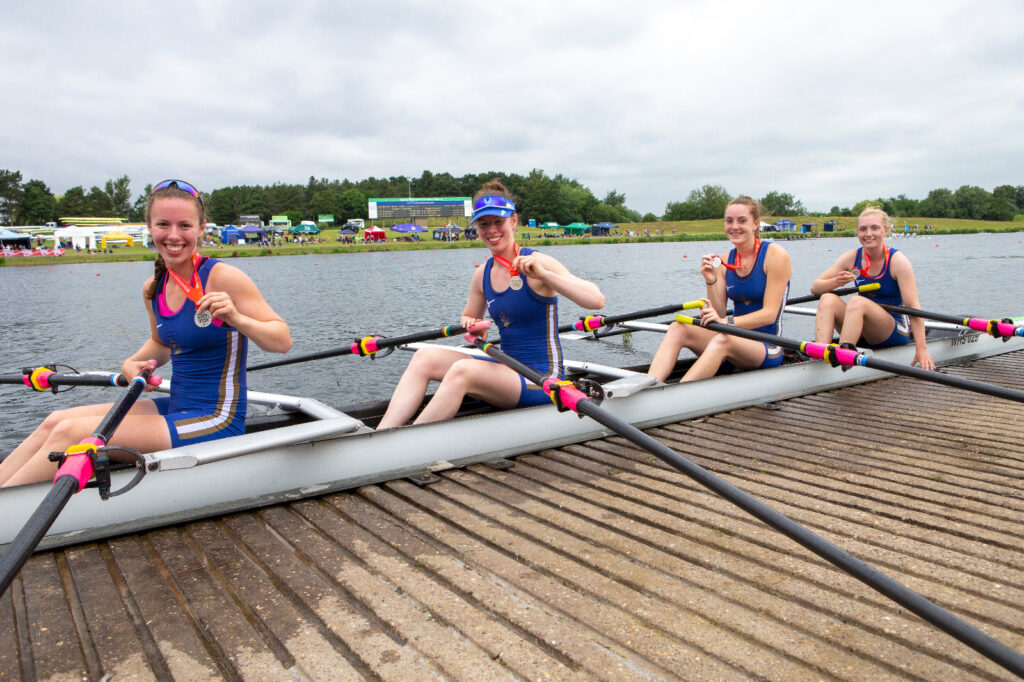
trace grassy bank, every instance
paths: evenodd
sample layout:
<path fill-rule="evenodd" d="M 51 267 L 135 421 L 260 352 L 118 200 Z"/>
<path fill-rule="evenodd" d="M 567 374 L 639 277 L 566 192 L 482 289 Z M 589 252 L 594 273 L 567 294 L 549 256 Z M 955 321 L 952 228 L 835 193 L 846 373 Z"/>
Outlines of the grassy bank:
<path fill-rule="evenodd" d="M 535 247 L 578 244 L 707 241 L 723 238 L 721 219 L 714 220 L 625 224 L 621 225 L 617 235 L 606 237 L 547 237 L 536 229 L 520 227 L 518 240 L 520 244 Z M 325 242 L 299 245 L 290 243 L 270 247 L 254 245 L 229 245 L 221 247 L 205 247 L 205 252 L 218 257 L 255 257 L 285 255 L 320 254 L 460 248 L 483 248 L 480 240 L 447 242 L 434 241 L 430 239 L 418 241 L 391 241 L 381 244 L 342 244 L 337 241 L 338 230 L 325 230 L 321 236 Z M 0 266 L 24 266 L 105 262 L 123 262 L 153 260 L 156 253 L 142 246 L 115 248 L 111 253 L 77 253 L 70 249 L 61 257 L 22 257 L 0 258 Z M 1024 231 L 1024 221 L 1003 222 L 928 218 L 910 218 L 897 221 L 897 229 L 901 230 L 903 224 L 918 225 L 917 232 L 932 235 Z M 808 219 L 795 216 L 788 218 L 799 225 L 813 221 L 819 231 L 815 236 L 795 233 L 767 233 L 776 238 L 825 238 L 854 236 L 855 218 L 834 218 L 844 228 L 837 232 L 820 232 L 821 226 L 828 218 Z M 933 229 L 925 231 L 924 224 L 934 225 Z M 388 232 L 388 238 L 393 240 L 394 233 Z"/>

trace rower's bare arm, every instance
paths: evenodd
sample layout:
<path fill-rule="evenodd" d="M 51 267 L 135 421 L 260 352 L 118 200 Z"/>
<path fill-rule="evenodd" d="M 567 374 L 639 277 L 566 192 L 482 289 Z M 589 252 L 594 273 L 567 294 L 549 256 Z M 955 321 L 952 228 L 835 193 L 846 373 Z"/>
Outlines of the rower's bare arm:
<path fill-rule="evenodd" d="M 544 285 L 555 293 L 566 297 L 581 307 L 592 310 L 598 310 L 604 307 L 606 301 L 605 297 L 596 284 L 572 274 L 565 266 L 556 259 L 538 252 L 534 252 L 522 260 L 523 271 L 527 276 L 540 280 Z"/>
<path fill-rule="evenodd" d="M 485 267 L 479 265 L 474 272 L 471 282 L 469 295 L 461 317 L 461 322 L 462 326 L 467 327 L 475 322 L 483 320 L 487 310 L 486 301 L 483 290 L 483 278 Z M 486 334 L 481 335 L 486 337 Z"/>
<path fill-rule="evenodd" d="M 913 269 L 909 261 L 902 252 L 897 252 L 892 258 L 890 264 L 891 271 L 899 286 L 902 300 L 905 306 L 920 309 L 921 307 Z M 911 364 L 917 364 L 926 369 L 935 369 L 934 361 L 931 357 L 927 347 L 925 322 L 923 317 L 916 316 L 908 316 L 915 344 L 915 355 Z"/>
<path fill-rule="evenodd" d="M 208 305 L 211 313 L 236 329 L 265 351 L 270 352 L 286 353 L 292 346 L 289 327 L 265 300 L 254 282 L 241 270 L 223 263 L 218 263 L 211 272 L 208 282 L 208 291 L 200 301 L 201 306 Z"/>
<path fill-rule="evenodd" d="M 810 290 L 812 294 L 819 295 L 833 290 L 841 286 L 845 286 L 852 283 L 856 278 L 852 271 L 855 251 L 851 250 L 840 256 L 834 264 L 812 283 Z"/>

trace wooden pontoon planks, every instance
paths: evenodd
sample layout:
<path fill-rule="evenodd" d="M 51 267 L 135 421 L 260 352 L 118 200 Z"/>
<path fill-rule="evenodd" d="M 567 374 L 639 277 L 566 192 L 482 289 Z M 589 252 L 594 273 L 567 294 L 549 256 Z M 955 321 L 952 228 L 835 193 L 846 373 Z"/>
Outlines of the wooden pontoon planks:
<path fill-rule="evenodd" d="M 100 677 L 151 679 L 738 679 L 1008 679 L 1010 674 L 620 438 L 612 437 L 521 456 L 507 472 L 483 465 L 440 473 L 441 482 L 425 488 L 401 481 L 36 555 L 0 601 L 0 680 Z M 903 377 L 778 402 L 775 409 L 750 408 L 648 430 L 653 436 L 1012 647 L 1024 652 L 1024 451 L 1019 432 L 1020 405 Z M 1024 389 L 1024 351 L 942 370 L 975 379 Z"/>

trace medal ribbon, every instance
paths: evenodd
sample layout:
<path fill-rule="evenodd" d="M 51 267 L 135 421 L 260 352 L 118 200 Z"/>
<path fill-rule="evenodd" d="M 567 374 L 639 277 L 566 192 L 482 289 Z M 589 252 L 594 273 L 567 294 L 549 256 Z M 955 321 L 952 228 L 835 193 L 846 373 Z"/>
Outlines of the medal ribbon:
<path fill-rule="evenodd" d="M 722 264 L 727 270 L 734 271 L 739 268 L 743 267 L 739 250 L 738 248 L 736 251 L 736 264 L 729 264 L 726 262 L 727 258 L 720 258 Z M 754 243 L 754 259 L 755 263 L 762 242 L 759 238 L 755 236 Z"/>
<path fill-rule="evenodd" d="M 189 284 L 186 284 L 177 273 L 170 269 L 167 270 L 168 275 L 175 281 L 185 294 L 188 299 L 198 306 L 198 302 L 204 293 L 201 280 L 198 274 L 197 269 L 203 257 L 196 251 L 192 257 L 193 267 L 193 273 Z"/>
<path fill-rule="evenodd" d="M 518 275 L 518 269 L 514 267 L 512 262 L 494 253 L 493 258 L 504 267 L 509 270 L 510 276 L 514 276 Z M 520 246 L 515 242 L 513 242 L 513 246 L 514 258 L 519 256 Z"/>
<path fill-rule="evenodd" d="M 866 250 L 862 250 L 862 261 L 867 264 L 863 267 L 857 269 L 862 277 L 869 277 L 868 272 L 871 266 L 871 260 Z M 883 250 L 884 260 L 887 268 L 890 256 L 890 251 L 888 247 L 883 244 Z"/>

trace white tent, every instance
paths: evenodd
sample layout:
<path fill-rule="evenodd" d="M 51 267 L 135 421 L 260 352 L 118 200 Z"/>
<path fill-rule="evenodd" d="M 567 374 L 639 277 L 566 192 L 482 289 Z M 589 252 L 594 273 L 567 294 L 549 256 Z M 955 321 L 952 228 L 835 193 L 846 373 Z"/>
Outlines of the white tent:
<path fill-rule="evenodd" d="M 96 232 L 91 228 L 75 226 L 64 227 L 54 230 L 53 237 L 56 247 L 69 241 L 74 248 L 81 248 L 96 249 Z"/>

